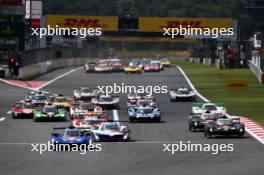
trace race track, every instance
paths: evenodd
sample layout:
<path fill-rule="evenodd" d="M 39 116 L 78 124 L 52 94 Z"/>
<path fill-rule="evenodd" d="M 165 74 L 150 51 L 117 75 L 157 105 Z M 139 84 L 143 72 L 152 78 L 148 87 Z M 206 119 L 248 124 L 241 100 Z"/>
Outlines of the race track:
<path fill-rule="evenodd" d="M 7 175 L 20 174 L 45 175 L 62 174 L 67 175 L 74 174 L 79 175 L 96 174 L 121 175 L 145 175 L 149 174 L 154 175 L 200 175 L 204 174 L 223 175 L 240 175 L 244 174 L 261 175 L 264 173 L 264 150 L 264 146 L 251 137 L 247 135 L 243 138 L 225 138 L 205 139 L 202 133 L 192 133 L 188 131 L 187 122 L 187 116 L 190 114 L 192 102 L 184 102 L 170 103 L 168 94 L 160 94 L 156 96 L 159 103 L 162 114 L 162 123 L 135 123 L 129 124 L 132 134 L 133 142 L 125 143 L 102 143 L 102 152 L 90 152 L 82 156 L 77 152 L 47 152 L 41 155 L 37 152 L 30 152 L 31 148 L 30 143 L 46 143 L 50 138 L 53 126 L 66 126 L 70 123 L 57 123 L 53 122 L 43 123 L 35 123 L 30 119 L 13 119 L 7 113 L 10 109 L 13 103 L 24 98 L 28 90 L 8 85 L 1 82 L 0 87 L 1 100 L 0 105 L 0 117 L 6 117 L 6 119 L 0 122 L 0 174 Z M 65 95 L 72 95 L 73 87 L 82 86 L 113 85 L 113 83 L 131 85 L 141 85 L 145 86 L 154 85 L 166 85 L 170 88 L 189 86 L 177 68 L 169 68 L 162 72 L 158 73 L 146 73 L 139 75 L 127 75 L 122 73 L 102 74 L 85 74 L 83 69 L 78 70 L 54 82 L 43 88 L 43 90 L 53 93 L 61 93 Z M 234 144 L 234 152 L 219 152 L 219 154 L 214 155 L 208 152 L 176 152 L 173 156 L 168 152 L 163 152 L 163 143 L 176 143 L 180 141 L 198 143 L 217 143 Z M 125 120 L 129 119 L 126 112 L 126 96 L 124 93 L 121 97 L 121 108 L 118 112 L 119 120 Z M 71 69 L 67 68 L 52 72 L 36 79 L 39 80 L 50 80 L 57 76 L 70 70 Z"/>

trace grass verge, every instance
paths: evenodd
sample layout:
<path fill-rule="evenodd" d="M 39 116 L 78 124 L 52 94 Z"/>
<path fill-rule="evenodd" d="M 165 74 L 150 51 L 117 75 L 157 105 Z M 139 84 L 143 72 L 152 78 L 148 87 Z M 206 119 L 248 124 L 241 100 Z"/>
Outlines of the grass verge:
<path fill-rule="evenodd" d="M 264 86 L 260 84 L 255 77 L 250 71 L 249 69 L 232 69 L 220 70 L 213 66 L 209 66 L 197 64 L 192 64 L 187 62 L 181 61 L 173 61 L 173 63 L 183 68 L 186 73 L 193 83 L 199 92 L 204 96 L 214 102 L 223 101 L 227 109 L 229 114 L 240 116 L 244 116 L 252 119 L 258 123 L 264 126 Z M 227 87 L 227 80 L 246 80 L 249 86 L 247 90 L 232 90 Z"/>

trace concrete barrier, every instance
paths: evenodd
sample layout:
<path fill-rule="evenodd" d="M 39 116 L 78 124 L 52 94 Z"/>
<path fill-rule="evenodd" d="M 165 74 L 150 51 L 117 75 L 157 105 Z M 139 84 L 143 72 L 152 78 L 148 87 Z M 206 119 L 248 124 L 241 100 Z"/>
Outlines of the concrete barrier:
<path fill-rule="evenodd" d="M 34 64 L 20 68 L 19 78 L 22 79 L 30 79 L 46 73 L 57 69 L 66 67 L 75 66 L 81 66 L 85 64 L 86 62 L 90 61 L 94 61 L 98 60 L 95 58 L 68 58 L 66 59 L 48 60 L 49 61 L 42 62 L 35 64 Z"/>

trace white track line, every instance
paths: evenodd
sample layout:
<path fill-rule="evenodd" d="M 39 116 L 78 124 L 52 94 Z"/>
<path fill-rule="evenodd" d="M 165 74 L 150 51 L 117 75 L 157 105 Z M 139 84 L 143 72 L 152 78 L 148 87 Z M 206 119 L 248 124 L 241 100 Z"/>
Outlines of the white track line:
<path fill-rule="evenodd" d="M 119 121 L 119 118 L 117 110 L 113 110 L 113 117 L 114 121 L 118 121 L 117 124 L 118 122 L 118 126 L 120 124 Z"/>
<path fill-rule="evenodd" d="M 181 67 L 177 66 L 177 67 L 181 73 L 182 74 L 189 85 L 196 93 L 198 97 L 202 99 L 202 100 L 206 102 L 210 102 L 210 100 L 209 100 L 200 94 L 190 80 L 182 69 Z"/>
<path fill-rule="evenodd" d="M 73 69 L 68 72 L 64 73 L 65 74 L 60 75 L 53 79 L 49 81 L 43 85 L 37 88 L 34 89 L 39 90 L 52 83 L 59 79 L 64 77 L 82 68 L 83 67 L 79 67 L 74 69 Z"/>
<path fill-rule="evenodd" d="M 34 88 L 32 88 L 25 86 L 13 83 L 3 79 L 0 79 L 0 81 L 1 81 L 9 85 L 10 85 L 22 88 L 34 91 L 36 91 L 36 89 Z"/>
<path fill-rule="evenodd" d="M 2 122 L 7 118 L 5 117 L 1 117 L 0 120 L 0 122 Z"/>
<path fill-rule="evenodd" d="M 82 68 L 83 67 L 80 67 L 73 69 L 68 72 L 64 73 L 65 74 L 60 75 L 53 79 L 49 81 L 43 85 L 37 88 L 33 88 L 17 84 L 10 82 L 4 79 L 1 79 L 0 77 L 0 81 L 1 81 L 7 84 L 18 87 L 34 91 L 40 91 L 41 88 L 43 88 L 48 85 L 54 82 L 59 79 L 64 77 Z M 46 93 L 47 93 L 49 92 L 43 91 L 41 92 Z"/>
<path fill-rule="evenodd" d="M 177 66 L 178 69 L 184 77 L 187 82 L 192 89 L 196 92 L 198 97 L 202 99 L 202 100 L 206 102 L 210 102 L 210 100 L 209 100 L 200 94 L 192 83 L 188 77 L 182 69 L 181 67 Z M 264 144 L 264 140 L 260 137 L 258 136 L 246 127 L 246 132 L 248 133 L 257 140 L 261 143 Z M 231 116 L 227 114 L 230 118 Z"/>

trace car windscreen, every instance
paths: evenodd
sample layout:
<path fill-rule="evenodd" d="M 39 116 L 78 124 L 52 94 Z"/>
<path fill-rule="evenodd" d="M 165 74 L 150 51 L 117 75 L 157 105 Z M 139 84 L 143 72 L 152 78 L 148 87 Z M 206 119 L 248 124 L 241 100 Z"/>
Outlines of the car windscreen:
<path fill-rule="evenodd" d="M 69 130 L 67 131 L 66 131 L 65 135 L 68 137 L 79 137 L 81 134 L 79 130 Z"/>
<path fill-rule="evenodd" d="M 232 125 L 233 123 L 234 122 L 230 119 L 219 119 L 217 122 L 218 125 Z"/>
<path fill-rule="evenodd" d="M 207 105 L 203 108 L 207 111 L 217 110 L 216 106 L 212 105 Z"/>
<path fill-rule="evenodd" d="M 99 124 L 98 123 L 100 122 L 97 120 L 85 120 L 81 122 L 84 124 L 89 125 Z"/>
<path fill-rule="evenodd" d="M 46 113 L 52 112 L 56 112 L 57 110 L 57 108 L 53 106 L 48 106 L 50 107 L 44 107 L 44 110 L 42 110 Z"/>
<path fill-rule="evenodd" d="M 36 100 L 47 100 L 47 97 L 44 95 L 37 95 L 33 98 Z"/>
<path fill-rule="evenodd" d="M 34 107 L 34 105 L 30 103 L 28 104 L 24 103 L 26 104 L 23 104 L 24 109 L 33 109 Z"/>
<path fill-rule="evenodd" d="M 111 102 L 112 100 L 112 98 L 110 97 L 100 97 L 100 101 L 102 101 Z"/>
<path fill-rule="evenodd" d="M 186 89 L 180 89 L 176 91 L 180 94 L 189 94 L 189 91 Z"/>
<path fill-rule="evenodd" d="M 93 111 L 94 109 L 94 105 L 92 104 L 82 104 L 78 107 L 82 110 L 84 110 Z"/>
<path fill-rule="evenodd" d="M 65 98 L 56 98 L 55 97 L 54 102 L 62 103 L 67 102 L 67 99 Z"/>
<path fill-rule="evenodd" d="M 109 130 L 113 130 L 118 131 L 119 130 L 119 126 L 117 124 L 113 123 L 108 123 L 110 124 L 105 124 L 104 127 L 104 129 Z"/>
<path fill-rule="evenodd" d="M 80 90 L 82 91 L 80 92 L 85 93 L 91 93 L 95 90 L 87 88 L 84 88 Z"/>
<path fill-rule="evenodd" d="M 148 114 L 152 112 L 154 110 L 151 108 L 141 108 L 143 109 L 139 109 L 139 113 L 146 114 Z"/>

